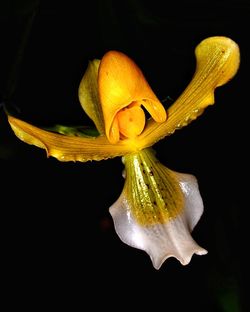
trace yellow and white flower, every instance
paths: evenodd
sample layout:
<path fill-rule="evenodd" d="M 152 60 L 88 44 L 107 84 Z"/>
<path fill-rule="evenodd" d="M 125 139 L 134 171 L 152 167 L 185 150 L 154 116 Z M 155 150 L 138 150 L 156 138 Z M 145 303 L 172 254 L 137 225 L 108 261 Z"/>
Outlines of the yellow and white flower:
<path fill-rule="evenodd" d="M 122 241 L 129 245 L 146 251 L 150 256 L 154 266 L 157 270 L 169 256 L 175 257 L 184 265 L 188 264 L 193 254 L 203 255 L 208 252 L 195 242 L 190 234 L 203 213 L 203 204 L 196 178 L 190 174 L 178 173 L 167 168 L 158 161 L 152 148 L 155 143 L 161 139 L 172 134 L 198 117 L 207 106 L 214 103 L 214 92 L 216 88 L 228 82 L 237 72 L 240 61 L 239 47 L 232 39 L 222 36 L 216 36 L 207 38 L 199 43 L 195 50 L 197 63 L 194 75 L 190 83 L 179 97 L 166 111 L 146 80 L 141 70 L 128 56 L 118 51 L 108 51 L 100 61 L 96 59 L 90 62 L 79 86 L 79 100 L 84 110 L 94 123 L 98 132 L 97 136 L 67 134 L 61 129 L 50 131 L 37 127 L 8 114 L 9 122 L 17 137 L 28 144 L 32 144 L 46 150 L 48 156 L 52 156 L 61 161 L 78 161 L 101 160 L 114 157 L 121 156 L 125 167 L 125 184 L 121 195 L 109 210 L 113 218 L 116 231 Z M 152 117 L 146 118 L 145 110 Z"/>

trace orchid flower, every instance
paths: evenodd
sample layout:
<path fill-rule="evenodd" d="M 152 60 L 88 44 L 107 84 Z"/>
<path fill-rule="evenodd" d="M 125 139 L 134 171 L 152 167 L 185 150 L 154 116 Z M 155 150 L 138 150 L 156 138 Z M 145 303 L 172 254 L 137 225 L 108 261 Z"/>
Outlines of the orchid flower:
<path fill-rule="evenodd" d="M 203 255 L 208 252 L 198 245 L 191 236 L 191 232 L 198 222 L 203 212 L 203 203 L 195 176 L 189 174 L 179 173 L 169 169 L 158 161 L 152 146 L 161 139 L 172 134 L 177 130 L 185 126 L 198 117 L 207 106 L 214 103 L 214 92 L 216 88 L 228 82 L 237 72 L 240 61 L 240 54 L 238 45 L 232 39 L 222 36 L 207 37 L 196 46 L 195 51 L 197 65 L 192 80 L 176 101 L 166 110 L 149 85 L 140 69 L 131 58 L 119 51 L 112 50 L 105 53 L 101 60 L 95 59 L 89 62 L 79 86 L 79 100 L 83 109 L 96 126 L 97 134 L 93 136 L 77 130 L 73 133 L 66 126 L 51 130 L 39 128 L 8 114 L 8 120 L 14 132 L 18 138 L 25 142 L 46 150 L 47 156 L 55 157 L 60 161 L 77 161 L 84 162 L 92 160 L 100 160 L 120 156 L 125 166 L 125 183 L 121 195 L 109 209 L 114 222 L 115 230 L 122 241 L 131 246 L 145 251 L 150 256 L 154 268 L 159 269 L 167 258 L 174 257 L 179 260 L 182 265 L 188 264 L 194 254 Z"/>

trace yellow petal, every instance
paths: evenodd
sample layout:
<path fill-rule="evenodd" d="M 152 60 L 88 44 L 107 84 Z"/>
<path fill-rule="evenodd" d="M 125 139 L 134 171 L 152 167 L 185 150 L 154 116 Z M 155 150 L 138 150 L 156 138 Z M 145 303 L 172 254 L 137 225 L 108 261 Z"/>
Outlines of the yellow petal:
<path fill-rule="evenodd" d="M 167 115 L 164 107 L 157 102 L 150 99 L 147 99 L 143 100 L 142 104 L 146 109 L 152 117 L 156 122 L 160 122 L 160 123 L 165 121 L 167 117 Z"/>
<path fill-rule="evenodd" d="M 210 37 L 204 40 L 196 47 L 195 52 L 197 64 L 195 73 L 190 83 L 180 96 L 167 111 L 168 119 L 162 123 L 157 123 L 151 120 L 148 123 L 144 131 L 137 139 L 138 145 L 142 148 L 153 145 L 156 142 L 166 136 L 171 134 L 177 129 L 179 129 L 188 124 L 199 116 L 207 106 L 214 103 L 214 92 L 216 88 L 228 82 L 236 73 L 239 67 L 240 61 L 240 53 L 238 45 L 234 41 L 229 38 L 221 36 L 217 36 L 213 37 Z"/>
<path fill-rule="evenodd" d="M 79 161 L 84 162 L 90 160 L 100 160 L 124 155 L 125 154 L 135 152 L 136 147 L 127 140 L 120 141 L 115 145 L 111 144 L 107 139 L 106 136 L 90 137 L 69 136 L 46 131 L 14 117 L 9 115 L 8 120 L 14 132 L 19 139 L 29 144 L 45 149 L 47 153 L 47 156 L 52 156 L 56 158 L 60 161 Z"/>
<path fill-rule="evenodd" d="M 86 113 L 93 121 L 100 134 L 105 134 L 103 115 L 99 99 L 97 82 L 99 63 L 100 65 L 100 60 L 96 59 L 89 62 L 88 66 L 84 75 L 80 83 L 78 91 L 79 99 L 82 107 Z"/>
<path fill-rule="evenodd" d="M 106 135 L 109 140 L 112 141 L 110 133 L 112 130 L 113 123 L 116 115 L 119 111 L 128 106 L 134 102 L 141 102 L 156 121 L 161 121 L 166 119 L 166 113 L 162 105 L 150 87 L 141 71 L 135 63 L 129 57 L 122 53 L 117 51 L 108 51 L 103 57 L 100 64 L 98 78 L 99 95 L 102 107 L 104 118 Z"/>

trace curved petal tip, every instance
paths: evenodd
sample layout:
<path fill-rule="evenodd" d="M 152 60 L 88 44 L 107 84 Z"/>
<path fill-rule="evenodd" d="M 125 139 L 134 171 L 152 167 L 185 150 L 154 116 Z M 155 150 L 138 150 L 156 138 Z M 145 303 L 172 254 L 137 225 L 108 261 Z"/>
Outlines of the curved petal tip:
<path fill-rule="evenodd" d="M 167 116 L 165 109 L 149 85 L 143 73 L 133 60 L 123 53 L 115 50 L 111 50 L 106 53 L 101 60 L 98 73 L 98 91 L 103 113 L 106 135 L 109 141 L 113 144 L 117 143 L 122 135 L 130 138 L 138 135 L 143 131 L 145 123 L 144 111 L 139 109 L 142 104 L 156 122 L 162 122 L 166 120 Z"/>

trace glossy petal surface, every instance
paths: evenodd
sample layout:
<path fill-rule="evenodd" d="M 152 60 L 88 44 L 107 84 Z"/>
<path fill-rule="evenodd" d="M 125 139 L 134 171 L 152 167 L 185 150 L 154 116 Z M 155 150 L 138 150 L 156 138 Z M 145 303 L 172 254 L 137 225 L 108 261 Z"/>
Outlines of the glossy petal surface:
<path fill-rule="evenodd" d="M 118 51 L 108 51 L 103 57 L 100 64 L 98 78 L 98 83 L 99 95 L 104 117 L 106 134 L 107 137 L 111 142 L 116 143 L 119 139 L 119 135 L 113 131 L 118 131 L 117 128 L 113 129 L 113 124 L 117 113 L 134 102 L 138 102 L 146 108 L 151 115 L 153 119 L 159 122 L 166 120 L 166 113 L 164 108 L 152 90 L 141 71 L 134 61 L 124 54 Z"/>
<path fill-rule="evenodd" d="M 200 195 L 196 178 L 194 176 L 175 172 L 165 167 L 156 160 L 149 151 L 142 151 L 139 156 L 135 154 L 134 159 L 125 157 L 126 179 L 124 188 L 122 193 L 118 200 L 110 207 L 110 212 L 113 218 L 116 231 L 122 241 L 131 246 L 146 251 L 149 255 L 155 268 L 158 270 L 165 260 L 170 257 L 175 257 L 184 265 L 189 263 L 193 254 L 203 255 L 208 252 L 198 245 L 191 236 L 191 232 L 199 220 L 203 212 L 203 203 Z"/>
<path fill-rule="evenodd" d="M 240 61 L 240 54 L 238 45 L 234 41 L 229 38 L 221 36 L 216 36 L 214 37 L 209 37 L 198 44 L 195 50 L 197 64 L 195 73 L 190 83 L 180 96 L 171 106 L 167 111 L 168 119 L 162 123 L 157 123 L 152 120 L 148 123 L 144 131 L 138 138 L 138 143 L 145 147 L 151 146 L 156 142 L 166 136 L 173 134 L 177 130 L 187 125 L 201 115 L 207 106 L 214 104 L 214 92 L 216 88 L 228 82 L 236 73 L 239 67 Z"/>
<path fill-rule="evenodd" d="M 90 137 L 83 137 L 59 134 L 44 130 L 12 116 L 8 116 L 8 120 L 14 132 L 18 138 L 24 142 L 46 150 L 47 156 L 52 156 L 56 158 L 60 161 L 79 161 L 83 162 L 91 160 L 101 160 L 118 156 L 121 156 L 128 153 L 135 152 L 136 148 L 130 141 L 120 141 L 114 145 L 107 140 L 106 136 Z"/>
<path fill-rule="evenodd" d="M 82 107 L 86 113 L 93 121 L 100 134 L 105 134 L 105 129 L 102 109 L 101 104 L 99 99 L 97 82 L 98 80 L 98 71 L 100 60 L 96 60 L 89 62 L 88 66 L 84 75 L 80 83 L 78 91 L 79 99 Z"/>

